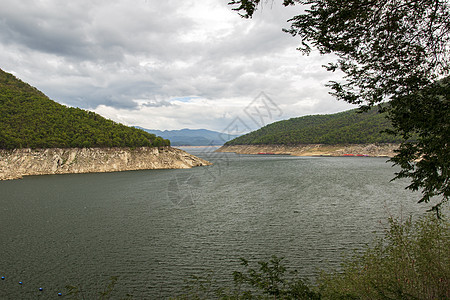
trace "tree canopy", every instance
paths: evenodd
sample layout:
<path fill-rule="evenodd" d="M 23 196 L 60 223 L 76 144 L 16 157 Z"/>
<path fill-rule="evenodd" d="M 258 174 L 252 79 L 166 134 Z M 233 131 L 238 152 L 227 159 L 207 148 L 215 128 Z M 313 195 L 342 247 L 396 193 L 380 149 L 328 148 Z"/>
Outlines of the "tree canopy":
<path fill-rule="evenodd" d="M 409 139 L 414 133 L 416 142 L 405 141 L 401 144 L 399 153 L 391 160 L 401 166 L 402 170 L 397 174 L 396 178 L 410 178 L 412 181 L 408 188 L 415 190 L 422 189 L 423 196 L 421 201 L 429 202 L 431 196 L 442 195 L 447 200 L 450 196 L 450 80 L 450 76 L 415 94 L 400 98 L 393 102 L 395 115 L 392 119 L 397 133 L 402 135 L 405 140 Z"/>
<path fill-rule="evenodd" d="M 444 79 L 450 72 L 450 5 L 448 1 L 434 0 L 283 0 L 284 5 L 304 5 L 304 13 L 290 18 L 290 27 L 284 31 L 300 38 L 301 44 L 298 49 L 305 54 L 309 54 L 314 48 L 322 54 L 332 53 L 337 56 L 337 61 L 330 62 L 325 68 L 329 71 L 341 70 L 345 76 L 341 80 L 328 83 L 337 99 L 360 105 L 360 109 L 367 109 L 380 102 L 391 101 L 387 114 L 393 125 L 393 131 L 405 137 L 418 134 L 418 139 L 413 143 L 404 140 L 397 155 L 392 161 L 402 167 L 402 171 L 396 177 L 410 177 L 414 182 L 408 187 L 414 190 L 421 189 L 423 194 L 421 201 L 429 201 L 432 196 L 442 195 L 442 202 L 446 202 L 450 196 L 450 183 L 448 171 L 449 151 L 449 108 L 448 79 Z M 233 0 L 228 3 L 244 18 L 251 18 L 262 0 Z"/>
<path fill-rule="evenodd" d="M 388 134 L 386 131 L 393 128 L 390 121 L 383 115 L 374 110 L 366 112 L 360 112 L 356 109 L 327 115 L 315 115 L 307 116 L 276 122 L 263 127 L 257 130 L 236 138 L 226 143 L 226 145 L 269 144 L 282 144 L 286 145 L 305 144 L 356 144 L 379 143 L 401 143 L 401 137 Z"/>
<path fill-rule="evenodd" d="M 12 75 L 0 70 L 0 149 L 31 148 L 108 147 L 130 147 L 153 146 L 165 146 L 170 145 L 170 141 L 138 129 L 129 127 L 104 118 L 96 113 L 62 105 L 51 100 L 35 88 L 23 82 Z"/>

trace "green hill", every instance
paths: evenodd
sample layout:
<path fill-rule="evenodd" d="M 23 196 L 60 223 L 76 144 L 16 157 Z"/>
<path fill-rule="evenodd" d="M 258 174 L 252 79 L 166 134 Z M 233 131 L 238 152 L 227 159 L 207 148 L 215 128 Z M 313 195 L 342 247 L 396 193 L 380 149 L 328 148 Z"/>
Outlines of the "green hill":
<path fill-rule="evenodd" d="M 298 144 L 355 144 L 378 143 L 397 143 L 402 139 L 381 131 L 391 128 L 390 123 L 383 114 L 378 113 L 378 109 L 373 109 L 367 112 L 361 113 L 356 109 L 339 113 L 326 115 L 313 115 L 295 118 L 290 119 L 273 123 L 254 131 L 229 141 L 224 145 L 242 145 L 275 144 L 291 145 Z"/>
<path fill-rule="evenodd" d="M 0 149 L 29 148 L 58 148 L 81 147 L 119 147 L 166 146 L 170 145 L 170 141 L 135 128 L 128 127 L 105 118 L 95 113 L 77 108 L 67 107 L 51 100 L 41 92 L 10 74 L 0 69 Z"/>

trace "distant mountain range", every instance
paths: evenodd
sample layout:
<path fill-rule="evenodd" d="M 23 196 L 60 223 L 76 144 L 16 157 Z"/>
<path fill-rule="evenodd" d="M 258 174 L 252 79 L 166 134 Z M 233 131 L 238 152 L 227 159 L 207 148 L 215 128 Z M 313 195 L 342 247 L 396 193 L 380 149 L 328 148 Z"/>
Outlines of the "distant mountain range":
<path fill-rule="evenodd" d="M 236 135 L 231 135 L 220 133 L 220 132 L 203 129 L 192 129 L 170 130 L 160 131 L 162 130 L 155 130 L 147 129 L 140 127 L 136 126 L 136 128 L 141 129 L 149 133 L 154 134 L 161 137 L 165 139 L 169 139 L 172 146 L 206 146 L 215 145 L 219 146 L 232 139 L 239 137 Z"/>

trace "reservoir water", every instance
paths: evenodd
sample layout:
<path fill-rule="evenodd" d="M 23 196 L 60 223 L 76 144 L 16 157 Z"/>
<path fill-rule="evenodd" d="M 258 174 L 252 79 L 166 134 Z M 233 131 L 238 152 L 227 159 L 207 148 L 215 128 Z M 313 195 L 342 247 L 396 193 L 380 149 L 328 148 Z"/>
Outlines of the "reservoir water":
<path fill-rule="evenodd" d="M 352 157 L 299 157 L 266 155 L 238 155 L 231 153 L 212 153 L 210 148 L 195 148 L 187 151 L 213 162 L 213 166 L 182 170 L 154 170 L 113 173 L 31 176 L 20 180 L 0 182 L 0 275 L 6 278 L 0 281 L 0 299 L 58 299 L 58 292 L 66 293 L 65 285 L 79 285 L 88 299 L 105 288 L 111 276 L 118 276 L 116 298 L 130 293 L 137 299 L 165 298 L 176 293 L 190 275 L 212 270 L 219 281 L 229 280 L 233 270 L 240 270 L 239 257 L 254 260 L 268 259 L 273 254 L 283 257 L 305 277 L 314 278 L 319 269 L 335 268 L 339 265 L 342 255 L 361 248 L 384 230 L 389 215 L 402 216 L 422 214 L 428 206 L 417 204 L 418 194 L 405 190 L 406 181 L 390 181 L 395 170 L 384 158 Z"/>

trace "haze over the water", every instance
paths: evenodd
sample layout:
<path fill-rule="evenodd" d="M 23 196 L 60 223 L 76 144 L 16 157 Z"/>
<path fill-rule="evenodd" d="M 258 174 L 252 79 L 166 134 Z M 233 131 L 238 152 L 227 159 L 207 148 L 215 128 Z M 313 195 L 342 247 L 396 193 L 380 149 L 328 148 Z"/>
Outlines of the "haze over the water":
<path fill-rule="evenodd" d="M 223 131 L 239 117 L 252 130 L 260 126 L 244 111 L 262 91 L 277 105 L 276 113 L 266 114 L 265 123 L 310 114 L 339 112 L 353 107 L 330 96 L 324 84 L 330 80 L 338 79 L 340 75 L 327 73 L 321 66 L 330 61 L 331 57 L 322 57 L 315 53 L 307 57 L 295 50 L 301 41 L 281 31 L 288 26 L 287 19 L 300 12 L 299 7 L 284 8 L 277 0 L 272 5 L 267 4 L 250 20 L 241 19 L 227 4 L 228 0 L 194 1 L 153 1 L 149 0 L 127 1 L 85 0 L 66 2 L 49 0 L 45 1 L 11 1 L 0 10 L 0 68 L 15 75 L 46 93 L 50 98 L 64 104 L 93 110 L 107 117 L 125 124 L 163 130 L 187 128 L 202 128 Z"/>

